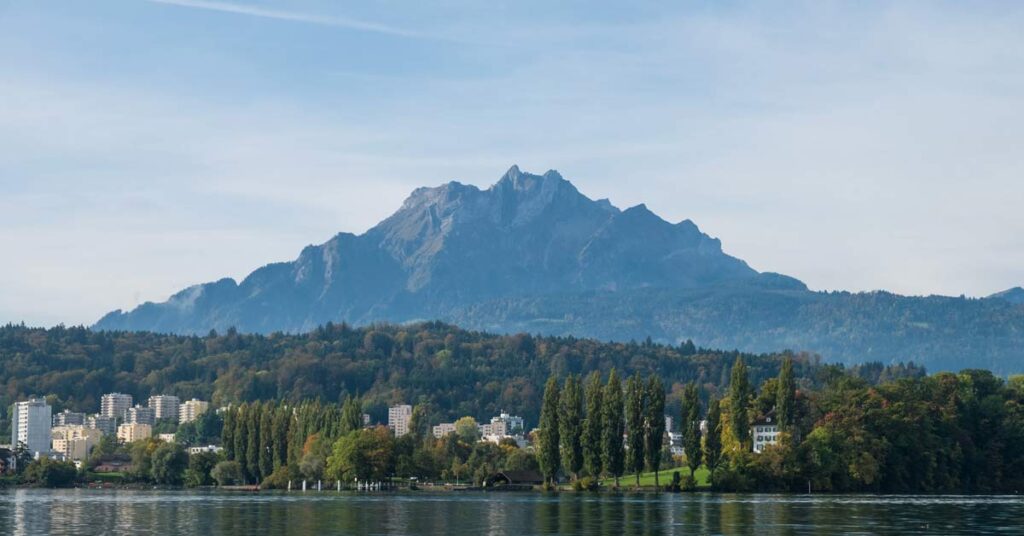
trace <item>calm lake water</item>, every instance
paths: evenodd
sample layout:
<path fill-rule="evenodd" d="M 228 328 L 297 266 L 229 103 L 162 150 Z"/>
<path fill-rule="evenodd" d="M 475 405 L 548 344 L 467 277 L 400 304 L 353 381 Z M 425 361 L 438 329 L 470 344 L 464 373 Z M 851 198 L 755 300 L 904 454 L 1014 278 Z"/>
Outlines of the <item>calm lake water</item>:
<path fill-rule="evenodd" d="M 634 535 L 663 534 L 965 534 L 1024 534 L 1024 498 L 1015 496 L 842 496 L 669 494 L 617 495 L 506 493 L 438 493 L 370 494 L 339 493 L 246 494 L 169 491 L 38 490 L 0 490 L 0 534 L 19 535 L 110 534 L 171 536 L 180 534 L 221 535 L 281 534 L 428 535 L 466 534 L 485 535 L 562 534 Z"/>

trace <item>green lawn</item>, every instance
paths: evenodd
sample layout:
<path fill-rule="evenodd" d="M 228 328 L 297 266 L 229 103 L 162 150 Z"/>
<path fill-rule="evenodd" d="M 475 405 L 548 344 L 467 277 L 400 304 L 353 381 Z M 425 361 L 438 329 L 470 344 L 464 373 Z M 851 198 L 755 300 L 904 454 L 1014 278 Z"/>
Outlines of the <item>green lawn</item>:
<path fill-rule="evenodd" d="M 672 479 L 672 473 L 678 470 L 683 481 L 689 473 L 689 469 L 685 467 L 678 468 L 659 471 L 659 484 L 663 486 L 671 483 Z M 709 487 L 709 483 L 708 478 L 710 473 L 706 467 L 702 466 L 695 473 L 695 477 L 697 481 L 698 487 Z M 641 473 L 640 482 L 640 486 L 654 486 L 655 482 L 655 472 Z M 620 486 L 627 488 L 632 487 L 636 485 L 636 479 L 635 474 L 625 474 L 620 479 Z M 602 481 L 603 485 L 608 486 L 614 485 L 614 479 L 610 478 Z"/>

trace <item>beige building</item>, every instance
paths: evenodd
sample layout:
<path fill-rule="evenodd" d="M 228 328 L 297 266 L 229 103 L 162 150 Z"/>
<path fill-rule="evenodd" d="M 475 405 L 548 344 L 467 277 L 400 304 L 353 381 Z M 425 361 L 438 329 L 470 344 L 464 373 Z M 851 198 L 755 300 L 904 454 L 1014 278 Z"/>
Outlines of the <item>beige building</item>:
<path fill-rule="evenodd" d="M 390 407 L 388 413 L 388 426 L 394 433 L 397 438 L 405 435 L 409 432 L 409 423 L 411 419 L 412 409 L 412 405 L 397 405 L 399 406 Z"/>
<path fill-rule="evenodd" d="M 78 461 L 87 459 L 91 451 L 99 442 L 103 434 L 99 430 L 82 425 L 64 425 L 51 428 L 52 450 L 57 453 L 62 454 L 67 460 Z"/>
<path fill-rule="evenodd" d="M 205 412 L 209 409 L 209 402 L 198 400 L 193 398 L 179 405 L 179 423 L 182 424 L 195 421 L 199 415 Z"/>
<path fill-rule="evenodd" d="M 177 396 L 167 395 L 155 395 L 148 398 L 147 406 L 153 410 L 153 415 L 155 420 L 167 419 L 176 422 L 179 420 L 179 412 L 180 400 Z"/>
<path fill-rule="evenodd" d="M 447 435 L 455 432 L 455 427 L 454 423 L 441 423 L 434 426 L 433 429 L 433 436 L 436 438 L 442 438 Z"/>
<path fill-rule="evenodd" d="M 132 407 L 133 400 L 132 395 L 120 393 L 110 393 L 102 396 L 101 401 L 101 408 L 100 415 L 107 417 L 118 419 L 122 419 L 126 411 Z"/>
<path fill-rule="evenodd" d="M 122 442 L 129 443 L 152 437 L 152 428 L 150 424 L 127 423 L 119 426 L 117 430 L 117 439 Z"/>

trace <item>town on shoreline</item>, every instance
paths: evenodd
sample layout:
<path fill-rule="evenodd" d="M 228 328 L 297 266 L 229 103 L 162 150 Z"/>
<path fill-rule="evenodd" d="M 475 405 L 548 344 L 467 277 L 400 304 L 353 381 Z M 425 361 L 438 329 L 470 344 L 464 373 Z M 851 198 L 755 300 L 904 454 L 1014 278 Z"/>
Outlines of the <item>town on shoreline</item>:
<path fill-rule="evenodd" d="M 681 403 L 677 411 L 666 411 L 666 388 L 659 376 L 634 374 L 622 381 L 615 370 L 547 379 L 538 424 L 530 430 L 524 418 L 504 411 L 482 424 L 469 416 L 446 422 L 429 422 L 429 402 L 390 406 L 385 424 L 374 424 L 359 399 L 350 396 L 340 404 L 318 402 L 254 401 L 214 408 L 206 401 L 154 394 L 143 407 L 121 392 L 103 395 L 98 413 L 54 412 L 44 397 L 16 402 L 12 412 L 12 445 L 0 448 L 0 484 L 37 486 L 215 486 L 229 490 L 377 490 L 410 489 L 714 491 L 933 492 L 1018 493 L 1024 486 L 1024 377 L 1002 380 L 983 370 L 936 374 L 871 385 L 847 373 L 825 379 L 823 388 L 809 389 L 794 375 L 792 359 L 785 358 L 778 376 L 753 387 L 742 355 L 737 357 L 730 372 L 728 392 L 720 399 L 706 396 L 696 382 L 671 386 Z"/>

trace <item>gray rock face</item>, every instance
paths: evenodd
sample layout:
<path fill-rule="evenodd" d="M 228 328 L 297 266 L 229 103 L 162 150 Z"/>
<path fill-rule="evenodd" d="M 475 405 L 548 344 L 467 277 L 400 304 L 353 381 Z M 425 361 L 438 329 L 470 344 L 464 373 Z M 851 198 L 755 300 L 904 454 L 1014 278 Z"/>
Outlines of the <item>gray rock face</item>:
<path fill-rule="evenodd" d="M 146 303 L 129 312 L 115 311 L 103 317 L 94 328 L 196 333 L 235 326 L 244 332 L 305 331 L 328 321 L 360 323 L 449 317 L 452 311 L 499 298 L 648 288 L 689 289 L 733 284 L 779 286 L 803 290 L 801 282 L 783 276 L 759 274 L 744 262 L 722 252 L 721 242 L 703 233 L 689 220 L 672 225 L 641 205 L 621 211 L 605 200 L 592 201 L 553 170 L 541 175 L 527 174 L 514 165 L 496 184 L 485 190 L 455 182 L 414 191 L 397 212 L 361 236 L 340 233 L 322 245 L 306 247 L 295 261 L 262 266 L 239 283 L 226 279 L 185 289 L 162 303 Z"/>

